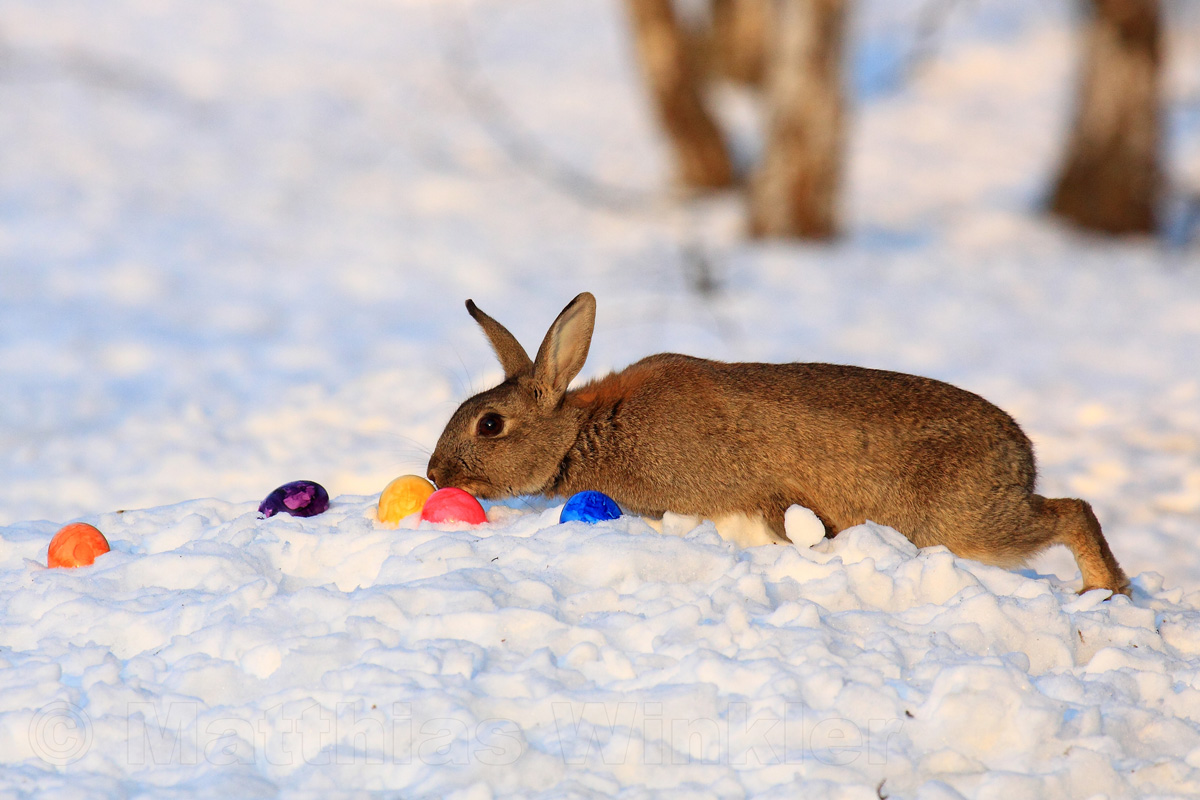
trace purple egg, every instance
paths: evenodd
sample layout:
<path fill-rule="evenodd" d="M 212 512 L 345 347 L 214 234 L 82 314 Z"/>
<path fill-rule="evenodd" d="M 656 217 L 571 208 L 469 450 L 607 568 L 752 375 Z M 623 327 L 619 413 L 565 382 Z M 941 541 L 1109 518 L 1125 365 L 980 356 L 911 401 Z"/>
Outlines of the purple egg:
<path fill-rule="evenodd" d="M 262 502 L 259 507 L 259 513 L 265 517 L 270 517 L 278 513 L 283 512 L 299 517 L 310 517 L 324 512 L 329 506 L 329 497 L 327 491 L 315 481 L 301 480 L 285 484 L 271 492 Z"/>

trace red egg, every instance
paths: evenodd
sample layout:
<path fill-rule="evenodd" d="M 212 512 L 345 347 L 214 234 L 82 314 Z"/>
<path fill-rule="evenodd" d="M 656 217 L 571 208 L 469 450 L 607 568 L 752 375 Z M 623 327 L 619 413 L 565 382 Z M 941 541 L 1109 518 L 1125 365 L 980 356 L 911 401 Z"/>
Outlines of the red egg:
<path fill-rule="evenodd" d="M 446 487 L 432 493 L 425 502 L 421 512 L 421 519 L 431 522 L 461 522 L 474 525 L 487 522 L 486 514 L 478 500 L 465 491 L 454 487 Z"/>
<path fill-rule="evenodd" d="M 49 567 L 74 567 L 92 565 L 96 557 L 110 551 L 109 544 L 101 532 L 93 526 L 85 523 L 73 523 L 65 526 L 56 533 L 49 544 L 47 562 Z"/>

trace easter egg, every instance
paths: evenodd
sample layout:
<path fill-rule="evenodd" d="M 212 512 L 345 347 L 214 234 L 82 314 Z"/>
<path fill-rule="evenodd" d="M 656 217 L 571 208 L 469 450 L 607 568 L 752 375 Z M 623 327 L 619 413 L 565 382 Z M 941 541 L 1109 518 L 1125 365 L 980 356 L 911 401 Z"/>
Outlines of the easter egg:
<path fill-rule="evenodd" d="M 462 522 L 470 524 L 480 524 L 487 521 L 486 515 L 478 500 L 465 491 L 454 487 L 445 487 L 432 493 L 425 502 L 421 514 L 421 519 L 430 522 Z"/>
<path fill-rule="evenodd" d="M 329 506 L 329 497 L 327 491 L 320 485 L 312 481 L 302 480 L 284 484 L 273 491 L 261 502 L 258 512 L 266 518 L 282 512 L 299 517 L 310 517 L 324 512 Z"/>
<path fill-rule="evenodd" d="M 422 510 L 426 501 L 435 491 L 434 486 L 423 477 L 416 475 L 404 475 L 390 482 L 381 493 L 378 505 L 378 519 L 382 522 L 393 523 Z"/>
<path fill-rule="evenodd" d="M 560 522 L 579 521 L 593 523 L 603 520 L 615 519 L 621 516 L 621 510 L 614 500 L 602 492 L 587 490 L 578 493 L 569 498 L 562 510 L 560 516 Z"/>
<path fill-rule="evenodd" d="M 49 544 L 47 562 L 49 567 L 65 567 L 70 568 L 90 565 L 94 563 L 96 557 L 110 551 L 110 546 L 101 532 L 93 526 L 85 523 L 73 523 L 65 526 L 56 533 Z"/>

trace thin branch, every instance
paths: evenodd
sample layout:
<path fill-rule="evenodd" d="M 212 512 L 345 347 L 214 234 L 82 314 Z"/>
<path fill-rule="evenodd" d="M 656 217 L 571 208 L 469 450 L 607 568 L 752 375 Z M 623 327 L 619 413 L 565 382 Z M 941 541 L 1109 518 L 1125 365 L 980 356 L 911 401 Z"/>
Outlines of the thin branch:
<path fill-rule="evenodd" d="M 660 211 L 671 204 L 656 194 L 604 182 L 557 157 L 524 126 L 498 93 L 483 77 L 479 58 L 467 22 L 441 5 L 445 32 L 444 53 L 449 82 L 468 110 L 502 152 L 519 168 L 584 205 L 624 214 Z"/>
<path fill-rule="evenodd" d="M 913 43 L 905 60 L 904 74 L 907 79 L 915 75 L 927 63 L 935 58 L 940 50 L 941 40 L 951 14 L 964 0 L 927 0 L 918 13 L 916 32 Z"/>
<path fill-rule="evenodd" d="M 39 81 L 63 78 L 88 86 L 129 96 L 174 108 L 197 118 L 212 117 L 213 105 L 190 96 L 177 85 L 135 62 L 77 47 L 48 48 L 37 50 L 15 47 L 0 35 L 0 78 Z"/>
<path fill-rule="evenodd" d="M 473 117 L 495 144 L 516 167 L 586 208 L 627 216 L 670 216 L 677 208 L 689 213 L 680 201 L 684 196 L 665 192 L 654 193 L 604 182 L 557 157 L 522 124 L 518 117 L 483 76 L 484 70 L 466 20 L 443 5 L 438 8 L 442 15 L 443 49 L 449 83 Z M 730 327 L 713 305 L 722 288 L 717 276 L 713 258 L 700 238 L 689 229 L 678 235 L 679 263 L 687 287 L 709 307 L 722 337 L 728 338 Z"/>

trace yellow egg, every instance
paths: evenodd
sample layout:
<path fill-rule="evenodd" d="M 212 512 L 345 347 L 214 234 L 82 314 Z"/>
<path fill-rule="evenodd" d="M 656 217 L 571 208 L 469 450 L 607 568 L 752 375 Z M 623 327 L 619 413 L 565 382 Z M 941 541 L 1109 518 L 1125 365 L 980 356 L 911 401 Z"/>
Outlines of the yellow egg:
<path fill-rule="evenodd" d="M 404 475 L 390 482 L 381 494 L 378 507 L 378 518 L 381 522 L 394 523 L 421 510 L 426 500 L 434 491 L 433 485 L 418 475 Z"/>

